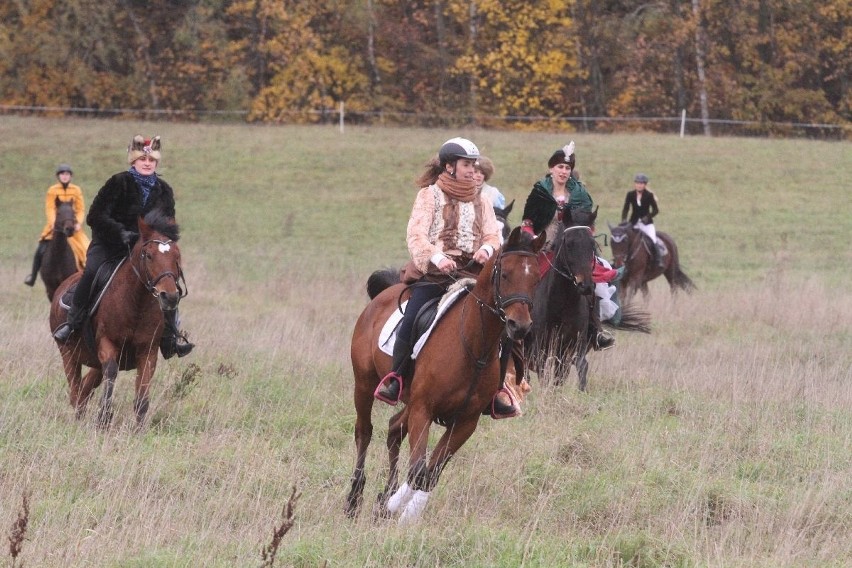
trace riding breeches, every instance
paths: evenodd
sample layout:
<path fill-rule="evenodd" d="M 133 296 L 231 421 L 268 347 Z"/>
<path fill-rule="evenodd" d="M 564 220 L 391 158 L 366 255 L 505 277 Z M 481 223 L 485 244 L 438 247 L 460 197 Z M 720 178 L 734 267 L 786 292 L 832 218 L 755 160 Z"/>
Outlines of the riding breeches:
<path fill-rule="evenodd" d="M 653 223 L 649 224 L 645 224 L 640 220 L 633 226 L 645 234 L 651 239 L 654 244 L 657 244 L 657 240 L 656 231 Z"/>
<path fill-rule="evenodd" d="M 404 314 L 397 332 L 397 340 L 402 340 L 410 344 L 416 317 L 421 308 L 429 301 L 444 294 L 446 290 L 445 287 L 438 284 L 426 283 L 421 281 L 412 286 L 410 296 Z"/>
<path fill-rule="evenodd" d="M 73 303 L 77 308 L 87 308 L 89 304 L 89 297 L 94 280 L 101 265 L 106 261 L 115 255 L 98 242 L 94 241 L 88 246 L 86 258 L 85 267 L 74 294 Z"/>

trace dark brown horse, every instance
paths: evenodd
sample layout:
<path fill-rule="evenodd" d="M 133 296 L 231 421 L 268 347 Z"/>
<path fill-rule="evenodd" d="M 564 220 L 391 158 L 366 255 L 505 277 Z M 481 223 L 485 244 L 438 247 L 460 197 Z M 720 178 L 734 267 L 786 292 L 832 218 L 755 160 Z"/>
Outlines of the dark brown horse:
<path fill-rule="evenodd" d="M 72 202 L 63 202 L 57 197 L 55 201 L 56 209 L 56 215 L 51 236 L 45 248 L 40 269 L 40 275 L 45 287 L 48 299 L 52 301 L 55 292 L 62 282 L 77 271 L 77 263 L 72 249 L 68 240 L 75 232 L 76 219 Z"/>
<path fill-rule="evenodd" d="M 163 311 L 177 309 L 179 301 L 185 294 L 180 251 L 177 245 L 178 228 L 174 221 L 160 216 L 159 212 L 153 211 L 138 221 L 139 237 L 128 257 L 116 271 L 87 325 L 82 332 L 75 332 L 66 343 L 57 342 L 69 386 L 70 402 L 80 419 L 94 390 L 106 379 L 99 414 L 99 425 L 107 427 L 113 416 L 112 397 L 115 381 L 119 370 L 137 370 L 134 407 L 138 426 L 142 425 L 149 406 L 149 389 L 156 367 L 161 336 L 164 328 Z M 61 304 L 62 295 L 80 279 L 78 273 L 64 282 L 57 291 L 51 307 L 50 321 L 51 331 L 65 321 L 67 308 Z M 88 329 L 93 335 L 93 345 L 84 338 Z M 81 365 L 90 367 L 85 377 L 81 376 Z"/>
<path fill-rule="evenodd" d="M 530 370 L 553 377 L 555 384 L 562 384 L 569 373 L 572 365 L 577 369 L 579 390 L 586 390 L 589 365 L 586 356 L 592 346 L 588 336 L 591 314 L 594 297 L 591 265 L 599 249 L 592 234 L 598 209 L 566 211 L 553 244 L 553 257 L 549 260 L 550 268 L 538 286 L 533 314 L 533 327 L 524 345 Z M 626 303 L 619 307 L 618 320 L 605 322 L 611 327 L 627 331 L 650 332 L 650 314 Z"/>
<path fill-rule="evenodd" d="M 401 512 L 400 522 L 414 521 L 419 517 L 447 462 L 475 431 L 480 417 L 501 386 L 498 346 L 502 333 L 513 339 L 521 339 L 531 326 L 532 296 L 539 277 L 536 255 L 544 241 L 543 236 L 534 240 L 516 228 L 503 247 L 484 264 L 472 290 L 448 309 L 419 354 L 410 387 L 403 391 L 404 408 L 390 419 L 387 440 L 389 455 L 389 477 L 377 504 L 377 515 Z M 360 508 L 366 478 L 365 461 L 373 430 L 371 418 L 375 390 L 381 378 L 390 371 L 391 357 L 380 350 L 378 338 L 384 324 L 407 293 L 404 285 L 397 284 L 383 290 L 367 305 L 356 323 L 351 344 L 354 384 L 356 460 L 346 507 L 347 516 L 355 516 Z M 400 446 L 407 434 L 411 442 L 407 483 L 398 487 L 398 465 Z M 426 453 L 429 430 L 433 421 L 446 427 L 427 464 Z"/>
<path fill-rule="evenodd" d="M 535 291 L 536 301 L 533 311 L 533 323 L 530 336 L 524 341 L 529 368 L 541 375 L 552 368 L 556 383 L 560 384 L 567 375 L 572 364 L 577 367 L 580 391 L 586 388 L 588 365 L 585 355 L 591 346 L 588 337 L 591 304 L 593 300 L 592 265 L 595 253 L 595 242 L 588 226 L 567 226 L 560 224 L 553 245 L 553 256 L 548 261 L 551 265 Z"/>
<path fill-rule="evenodd" d="M 505 242 L 511 232 L 511 226 L 508 221 L 508 217 L 513 208 L 515 200 L 512 200 L 505 208 L 501 208 L 494 206 L 493 209 L 496 218 L 501 227 L 501 234 L 502 242 Z"/>
<path fill-rule="evenodd" d="M 690 294 L 696 287 L 680 267 L 678 249 L 672 237 L 661 231 L 656 232 L 658 239 L 662 241 L 667 250 L 661 266 L 655 260 L 656 256 L 651 247 L 655 246 L 647 236 L 628 222 L 624 222 L 615 227 L 609 226 L 611 235 L 611 248 L 614 258 L 614 267 L 626 266 L 621 287 L 622 297 L 629 298 L 639 289 L 646 296 L 648 292 L 648 282 L 664 274 L 673 294 L 680 288 Z"/>

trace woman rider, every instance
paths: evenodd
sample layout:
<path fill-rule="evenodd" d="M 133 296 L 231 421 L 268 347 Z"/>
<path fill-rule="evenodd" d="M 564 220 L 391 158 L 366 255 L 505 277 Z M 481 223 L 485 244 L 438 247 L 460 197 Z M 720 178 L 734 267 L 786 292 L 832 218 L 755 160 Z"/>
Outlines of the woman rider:
<path fill-rule="evenodd" d="M 474 181 L 476 162 L 480 155 L 477 146 L 469 140 L 457 137 L 446 141 L 439 149 L 438 156 L 430 161 L 417 181 L 419 189 L 407 227 L 407 245 L 412 259 L 403 270 L 403 282 L 413 284 L 405 312 L 398 330 L 393 352 L 392 371 L 383 378 L 375 392 L 376 398 L 392 405 L 397 405 L 407 380 L 411 381 L 413 368 L 411 356 L 413 324 L 420 308 L 430 300 L 442 295 L 451 281 L 450 274 L 464 269 L 472 275 L 478 274 L 483 265 L 500 246 L 500 229 L 493 211 L 491 200 L 480 193 Z M 519 410 L 505 392 L 499 390 L 494 399 L 494 416 L 498 418 L 518 415 Z"/>
<path fill-rule="evenodd" d="M 88 301 L 91 287 L 100 266 L 109 259 L 127 255 L 138 237 L 138 218 L 155 209 L 160 210 L 167 217 L 175 218 L 175 205 L 173 189 L 157 175 L 156 170 L 161 157 L 159 135 L 148 140 L 136 134 L 127 150 L 128 170 L 116 174 L 107 180 L 94 199 L 87 216 L 87 221 L 92 231 L 92 240 L 87 253 L 86 266 L 75 291 L 66 321 L 55 330 L 53 336 L 58 341 L 66 342 L 73 333 L 81 328 L 88 312 Z M 180 357 L 187 355 L 194 347 L 178 331 L 176 310 L 164 312 L 165 326 L 160 345 L 162 356 L 167 359 L 176 354 Z"/>

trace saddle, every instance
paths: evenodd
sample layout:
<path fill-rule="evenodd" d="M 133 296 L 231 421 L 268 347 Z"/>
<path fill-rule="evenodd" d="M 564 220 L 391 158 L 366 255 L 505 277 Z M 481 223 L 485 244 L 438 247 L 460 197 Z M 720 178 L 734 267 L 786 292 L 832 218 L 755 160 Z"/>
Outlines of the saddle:
<path fill-rule="evenodd" d="M 653 249 L 655 245 L 651 240 L 649 236 L 643 232 L 640 231 L 643 245 L 649 253 L 653 255 Z M 668 254 L 668 250 L 663 239 L 658 237 L 656 245 L 656 248 L 659 254 L 660 258 L 664 257 Z"/>
<path fill-rule="evenodd" d="M 81 333 L 89 349 L 94 351 L 95 347 L 94 329 L 91 323 L 91 319 L 95 313 L 105 293 L 112 282 L 116 273 L 123 263 L 127 260 L 128 256 L 120 256 L 107 260 L 99 267 L 88 294 L 86 305 L 80 308 L 87 310 Z M 67 289 L 60 299 L 59 306 L 67 312 L 73 302 L 73 297 L 80 281 L 77 281 Z"/>

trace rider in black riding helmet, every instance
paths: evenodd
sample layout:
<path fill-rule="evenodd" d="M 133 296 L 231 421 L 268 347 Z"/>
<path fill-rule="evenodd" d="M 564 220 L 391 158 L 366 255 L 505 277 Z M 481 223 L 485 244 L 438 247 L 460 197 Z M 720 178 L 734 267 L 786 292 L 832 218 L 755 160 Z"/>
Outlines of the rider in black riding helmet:
<path fill-rule="evenodd" d="M 479 192 L 474 180 L 475 164 L 480 152 L 472 141 L 462 138 L 454 138 L 447 141 L 440 147 L 438 155 L 427 164 L 426 170 L 417 181 L 418 191 L 408 224 L 407 235 L 408 248 L 412 259 L 403 270 L 403 281 L 414 285 L 401 323 L 398 329 L 393 352 L 392 370 L 381 381 L 375 392 L 375 397 L 391 405 L 397 404 L 407 381 L 411 381 L 413 366 L 411 356 L 413 325 L 419 309 L 430 300 L 444 294 L 449 275 L 465 267 L 473 260 L 473 266 L 466 269 L 476 274 L 500 246 L 499 226 L 495 218 L 491 200 Z M 506 392 L 500 391 L 494 396 L 494 418 L 517 416 L 521 411 Z"/>

